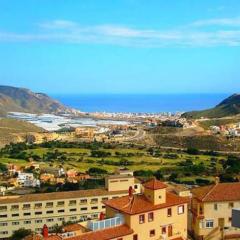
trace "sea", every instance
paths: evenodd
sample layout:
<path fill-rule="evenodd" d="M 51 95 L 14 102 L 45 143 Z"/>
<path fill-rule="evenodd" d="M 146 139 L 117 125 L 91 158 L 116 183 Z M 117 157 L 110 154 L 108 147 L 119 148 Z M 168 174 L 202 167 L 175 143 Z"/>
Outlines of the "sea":
<path fill-rule="evenodd" d="M 227 94 L 221 93 L 223 94 L 56 94 L 50 96 L 62 102 L 65 105 L 79 110 L 85 112 L 107 112 L 114 113 L 118 112 L 127 113 L 157 113 L 170 112 L 174 113 L 179 112 L 183 112 L 195 110 L 201 110 L 214 107 L 231 94 Z"/>

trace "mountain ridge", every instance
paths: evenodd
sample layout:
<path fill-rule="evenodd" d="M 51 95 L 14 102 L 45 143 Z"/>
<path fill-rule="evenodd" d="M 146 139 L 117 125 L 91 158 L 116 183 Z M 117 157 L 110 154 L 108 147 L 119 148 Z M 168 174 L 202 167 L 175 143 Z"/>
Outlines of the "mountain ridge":
<path fill-rule="evenodd" d="M 182 116 L 188 118 L 219 118 L 232 116 L 240 114 L 240 94 L 236 93 L 227 98 L 222 101 L 214 107 L 212 108 L 200 111 L 192 111 L 184 113 Z"/>
<path fill-rule="evenodd" d="M 44 113 L 55 114 L 76 114 L 77 112 L 76 110 L 65 106 L 63 104 L 44 93 L 37 93 L 33 92 L 29 89 L 10 86 L 6 86 L 0 85 L 0 116 L 6 116 L 8 112 L 24 112 L 40 114 Z"/>

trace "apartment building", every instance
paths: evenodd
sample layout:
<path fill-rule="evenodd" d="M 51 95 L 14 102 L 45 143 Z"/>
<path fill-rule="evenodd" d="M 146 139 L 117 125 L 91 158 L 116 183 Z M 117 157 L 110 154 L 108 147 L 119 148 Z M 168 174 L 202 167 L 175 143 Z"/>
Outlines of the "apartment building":
<path fill-rule="evenodd" d="M 203 240 L 234 239 L 240 239 L 240 230 L 232 227 L 232 208 L 240 208 L 240 183 L 218 183 L 218 180 L 215 185 L 208 186 L 196 188 L 192 190 L 191 212 L 189 217 L 189 221 L 191 224 L 190 229 L 195 239 Z"/>
<path fill-rule="evenodd" d="M 120 198 L 106 200 L 104 203 L 106 206 L 106 218 L 98 221 L 89 221 L 80 224 L 85 228 L 80 235 L 68 238 L 68 240 L 147 240 L 157 240 L 161 239 L 172 240 L 178 240 L 187 239 L 187 213 L 189 198 L 187 197 L 181 197 L 171 192 L 167 192 L 167 185 L 154 179 L 144 184 L 144 189 L 142 194 L 133 195 L 133 189 L 130 187 L 128 196 L 118 197 Z"/>
<path fill-rule="evenodd" d="M 55 224 L 62 225 L 62 222 L 66 222 L 70 221 L 75 222 L 98 218 L 99 214 L 104 211 L 105 213 L 105 205 L 101 202 L 108 200 L 127 195 L 129 187 L 133 185 L 132 177 L 125 176 L 125 182 L 120 182 L 117 175 L 116 180 L 117 182 L 115 190 L 113 185 L 110 191 L 107 189 L 79 190 L 80 191 L 61 192 L 38 194 L 31 194 L 19 196 L 10 196 L 0 197 L 0 239 L 5 239 L 11 236 L 14 231 L 21 228 L 30 229 L 36 232 L 41 232 L 44 224 L 46 224 L 51 232 Z M 106 181 L 106 185 L 109 181 L 113 181 L 114 177 Z M 128 184 L 125 183 L 128 179 Z"/>

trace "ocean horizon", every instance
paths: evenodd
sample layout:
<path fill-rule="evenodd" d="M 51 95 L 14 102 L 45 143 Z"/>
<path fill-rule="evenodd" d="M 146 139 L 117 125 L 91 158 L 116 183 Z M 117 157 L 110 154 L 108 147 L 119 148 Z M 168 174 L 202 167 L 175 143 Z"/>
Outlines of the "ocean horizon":
<path fill-rule="evenodd" d="M 225 93 L 221 93 L 217 94 L 50 94 L 51 96 L 59 101 L 65 105 L 79 110 L 85 112 L 112 112 L 135 113 L 150 113 L 173 112 L 183 112 L 197 110 L 201 110 L 213 107 L 218 104 L 230 95 Z"/>

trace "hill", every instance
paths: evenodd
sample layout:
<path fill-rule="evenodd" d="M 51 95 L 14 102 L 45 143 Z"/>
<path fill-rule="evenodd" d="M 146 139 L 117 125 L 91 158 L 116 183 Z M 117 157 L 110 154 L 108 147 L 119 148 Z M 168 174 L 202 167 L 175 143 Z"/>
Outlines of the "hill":
<path fill-rule="evenodd" d="M 22 136 L 30 132 L 43 132 L 44 130 L 30 123 L 23 121 L 13 119 L 3 118 L 1 119 L 0 120 L 0 147 L 1 147 L 8 143 L 13 142 L 23 141 Z"/>
<path fill-rule="evenodd" d="M 234 116 L 235 115 L 240 114 L 240 94 L 235 94 L 224 100 L 219 104 L 213 108 L 201 111 L 197 111 L 187 112 L 183 114 L 183 117 L 192 118 L 196 119 L 199 118 L 218 118 Z"/>
<path fill-rule="evenodd" d="M 8 86 L 0 86 L 0 116 L 6 116 L 8 112 L 19 112 L 38 113 L 36 114 L 45 113 L 59 114 L 62 113 L 75 113 L 76 111 L 72 109 L 67 107 L 55 100 L 51 98 L 47 95 L 42 93 L 35 93 L 27 89 Z"/>

